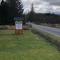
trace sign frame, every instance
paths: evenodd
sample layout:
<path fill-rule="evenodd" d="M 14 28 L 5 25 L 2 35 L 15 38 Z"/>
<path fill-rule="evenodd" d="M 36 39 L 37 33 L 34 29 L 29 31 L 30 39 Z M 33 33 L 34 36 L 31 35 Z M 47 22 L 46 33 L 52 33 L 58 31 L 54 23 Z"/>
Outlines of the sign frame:
<path fill-rule="evenodd" d="M 23 33 L 23 19 L 19 17 L 16 17 L 14 18 L 15 22 L 15 31 L 16 35 L 24 34 Z"/>
<path fill-rule="evenodd" d="M 23 19 L 19 17 L 16 17 L 14 18 L 15 22 L 15 29 L 23 29 Z"/>

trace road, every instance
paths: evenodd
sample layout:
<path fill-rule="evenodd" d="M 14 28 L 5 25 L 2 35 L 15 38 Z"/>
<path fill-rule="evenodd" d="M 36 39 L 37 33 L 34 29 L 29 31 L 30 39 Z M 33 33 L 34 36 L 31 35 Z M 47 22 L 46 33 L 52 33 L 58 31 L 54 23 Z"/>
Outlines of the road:
<path fill-rule="evenodd" d="M 60 38 L 60 29 L 56 28 L 49 27 L 40 25 L 37 25 L 33 23 L 31 23 L 32 27 L 33 28 L 37 30 L 37 31 L 41 31 L 46 32 L 52 34 L 56 36 L 59 36 Z"/>

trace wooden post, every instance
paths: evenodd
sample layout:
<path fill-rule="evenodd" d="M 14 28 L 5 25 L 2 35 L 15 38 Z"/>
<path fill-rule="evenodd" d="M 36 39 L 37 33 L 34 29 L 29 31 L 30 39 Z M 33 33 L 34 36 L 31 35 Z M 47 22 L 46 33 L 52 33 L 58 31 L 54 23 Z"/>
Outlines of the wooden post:
<path fill-rule="evenodd" d="M 21 29 L 16 29 L 15 32 L 16 35 L 22 35 L 23 34 L 23 30 Z"/>

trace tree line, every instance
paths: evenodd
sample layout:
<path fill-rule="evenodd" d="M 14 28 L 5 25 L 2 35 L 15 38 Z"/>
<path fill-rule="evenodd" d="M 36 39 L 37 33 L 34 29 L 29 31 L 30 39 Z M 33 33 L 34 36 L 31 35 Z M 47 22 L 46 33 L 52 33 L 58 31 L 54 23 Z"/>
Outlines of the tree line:
<path fill-rule="evenodd" d="M 14 5 L 9 5 L 10 4 L 4 1 L 4 0 L 2 0 L 0 5 L 0 25 L 12 25 L 15 24 L 15 20 L 14 20 L 14 17 L 17 17 L 17 16 L 22 17 L 23 14 L 22 13 L 23 13 L 22 5 L 21 5 L 21 2 L 19 2 L 18 0 L 17 1 L 18 3 L 15 3 L 13 2 L 12 4 Z M 19 4 L 20 6 L 18 7 L 17 5 Z M 17 10 L 18 8 L 19 10 Z M 18 11 L 20 12 L 18 13 Z M 13 0 L 12 0 L 13 1 Z M 16 1 L 15 2 L 16 2 Z"/>
<path fill-rule="evenodd" d="M 11 0 L 11 4 L 10 5 L 6 2 L 3 1 L 5 0 L 2 0 L 0 6 L 0 25 L 11 25 L 15 24 L 15 22 L 14 17 L 18 17 L 16 16 L 24 18 L 23 19 L 23 24 L 24 24 L 28 21 L 30 21 L 38 24 L 42 23 L 53 24 L 60 24 L 60 15 L 58 15 L 47 13 L 44 14 L 40 13 L 36 13 L 33 11 L 33 7 L 32 6 L 32 11 L 25 16 L 22 14 L 23 12 L 22 6 L 23 7 L 21 4 L 22 3 L 17 0 L 17 3 L 15 0 Z"/>
<path fill-rule="evenodd" d="M 32 21 L 33 22 L 38 24 L 42 23 L 53 24 L 60 24 L 60 15 L 53 14 L 47 13 L 41 14 L 43 13 L 33 13 L 35 12 L 27 14 L 29 15 L 28 20 Z"/>

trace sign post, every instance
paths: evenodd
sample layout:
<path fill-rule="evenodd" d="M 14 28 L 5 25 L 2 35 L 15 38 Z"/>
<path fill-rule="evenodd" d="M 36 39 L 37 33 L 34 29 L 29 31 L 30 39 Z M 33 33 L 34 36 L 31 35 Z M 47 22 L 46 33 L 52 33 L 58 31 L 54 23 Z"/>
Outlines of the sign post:
<path fill-rule="evenodd" d="M 15 31 L 16 35 L 24 34 L 23 33 L 23 23 L 21 18 L 15 18 Z"/>

